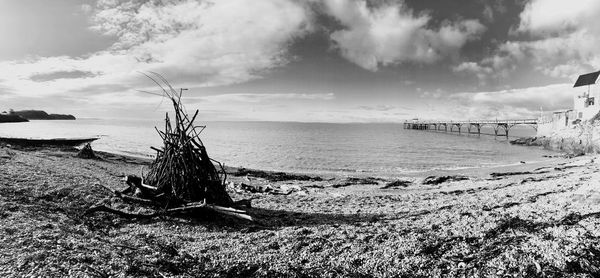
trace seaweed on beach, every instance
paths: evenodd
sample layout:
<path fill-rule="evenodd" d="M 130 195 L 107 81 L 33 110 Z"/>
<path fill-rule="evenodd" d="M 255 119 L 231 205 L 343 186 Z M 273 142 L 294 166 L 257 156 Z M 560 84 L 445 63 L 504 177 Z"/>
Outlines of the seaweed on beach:
<path fill-rule="evenodd" d="M 429 176 L 424 179 L 422 183 L 426 185 L 436 185 L 447 182 L 458 181 L 468 180 L 469 178 L 465 176 L 457 175 L 455 176 Z"/>
<path fill-rule="evenodd" d="M 120 192 L 115 190 L 114 194 L 128 201 L 135 202 L 163 209 L 149 214 L 134 214 L 117 210 L 103 205 L 96 206 L 87 212 L 91 213 L 97 211 L 111 212 L 126 218 L 149 218 L 169 214 L 177 214 L 193 211 L 202 214 L 208 212 L 215 212 L 250 220 L 251 218 L 243 211 L 231 208 L 235 204 L 226 191 L 226 173 L 222 164 L 215 160 L 210 158 L 202 141 L 199 137 L 205 126 L 196 126 L 194 122 L 199 113 L 198 109 L 191 118 L 182 103 L 181 99 L 183 89 L 178 92 L 160 75 L 156 73 L 144 74 L 162 89 L 162 95 L 171 101 L 174 111 L 174 117 L 170 117 L 168 113 L 166 114 L 164 132 L 156 129 L 163 142 L 162 148 L 151 147 L 157 152 L 156 158 L 150 166 L 149 172 L 141 177 L 129 176 L 125 179 L 130 188 Z"/>
<path fill-rule="evenodd" d="M 299 174 L 293 174 L 282 172 L 273 172 L 256 170 L 241 168 L 232 174 L 235 176 L 251 176 L 268 180 L 273 182 L 282 181 L 294 180 L 303 181 L 322 181 L 322 178 L 317 176 L 311 176 Z"/>

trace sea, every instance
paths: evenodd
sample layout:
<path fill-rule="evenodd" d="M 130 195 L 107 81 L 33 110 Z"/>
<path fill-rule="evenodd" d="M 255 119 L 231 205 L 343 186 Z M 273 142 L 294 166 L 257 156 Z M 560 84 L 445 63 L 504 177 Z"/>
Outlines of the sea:
<path fill-rule="evenodd" d="M 207 149 L 209 156 L 229 166 L 266 170 L 347 176 L 367 176 L 392 177 L 409 175 L 438 170 L 453 170 L 500 166 L 518 164 L 522 161 L 538 161 L 555 153 L 540 148 L 511 145 L 505 137 L 495 137 L 491 128 L 483 128 L 481 132 L 492 135 L 467 135 L 464 129 L 462 134 L 439 131 L 405 130 L 402 123 L 311 123 L 286 122 L 206 122 L 197 124 L 206 125 L 200 137 Z M 162 142 L 155 128 L 164 129 L 164 123 L 161 119 L 153 120 L 78 119 L 74 121 L 33 121 L 22 123 L 0 123 L 0 137 L 52 138 L 100 136 L 91 146 L 97 150 L 139 157 L 152 158 L 156 153 L 150 147 L 161 148 Z M 517 126 L 510 130 L 510 139 L 535 135 L 535 129 L 525 126 Z"/>

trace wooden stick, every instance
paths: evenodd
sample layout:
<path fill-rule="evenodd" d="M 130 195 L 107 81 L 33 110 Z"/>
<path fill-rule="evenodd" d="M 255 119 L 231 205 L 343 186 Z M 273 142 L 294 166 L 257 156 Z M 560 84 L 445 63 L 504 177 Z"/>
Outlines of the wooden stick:
<path fill-rule="evenodd" d="M 227 207 L 223 207 L 215 205 L 207 205 L 207 207 L 223 211 L 226 211 L 240 213 L 246 213 L 246 211 L 232 208 Z"/>
<path fill-rule="evenodd" d="M 140 198 L 122 194 L 119 194 L 116 196 L 126 201 L 130 201 L 140 203 L 151 205 L 156 205 L 158 204 L 154 201 L 149 199 Z"/>
<path fill-rule="evenodd" d="M 212 207 L 211 209 L 217 212 L 227 215 L 242 219 L 250 221 L 254 221 L 252 217 L 248 215 L 240 213 L 232 212 L 227 210 L 223 210 L 216 208 Z M 209 208 L 211 207 L 206 207 Z"/>

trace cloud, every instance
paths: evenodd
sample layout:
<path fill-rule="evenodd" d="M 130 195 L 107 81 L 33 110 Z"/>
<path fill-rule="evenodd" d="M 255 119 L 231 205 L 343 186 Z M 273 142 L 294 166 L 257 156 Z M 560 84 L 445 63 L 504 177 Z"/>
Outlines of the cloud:
<path fill-rule="evenodd" d="M 369 111 L 388 111 L 396 109 L 396 107 L 391 105 L 382 105 L 368 106 L 364 105 L 362 106 L 358 106 L 357 109 Z"/>
<path fill-rule="evenodd" d="M 437 89 L 435 92 L 425 91 L 420 95 L 420 98 L 437 99 L 439 99 L 443 94 L 445 92 L 440 89 Z"/>
<path fill-rule="evenodd" d="M 59 79 L 63 79 L 82 78 L 91 77 L 95 76 L 95 74 L 91 72 L 80 71 L 74 70 L 76 71 L 60 71 L 44 73 L 34 74 L 30 76 L 30 80 L 37 82 L 41 82 Z"/>
<path fill-rule="evenodd" d="M 479 64 L 475 62 L 464 62 L 460 64 L 452 67 L 452 71 L 458 73 L 462 73 L 468 75 L 475 75 L 479 79 L 481 84 L 485 83 L 486 78 L 492 74 L 494 70 L 492 67 Z"/>
<path fill-rule="evenodd" d="M 471 62 L 467 61 L 452 67 L 452 71 L 466 75 L 473 75 L 477 77 L 480 85 L 485 86 L 494 83 L 501 83 L 513 73 L 521 64 L 532 56 L 532 50 L 522 42 L 509 41 L 499 45 L 492 55 L 485 57 L 478 62 Z"/>
<path fill-rule="evenodd" d="M 207 83 L 212 85 L 236 83 L 259 77 L 261 72 L 287 63 L 286 48 L 289 43 L 307 33 L 311 27 L 311 21 L 306 8 L 297 2 L 290 0 L 271 0 L 252 2 L 243 0 L 189 1 L 147 1 L 140 5 L 134 5 L 140 1 L 126 2 L 104 1 L 99 4 L 101 11 L 94 16 L 95 28 L 105 33 L 119 36 L 119 41 L 112 49 L 126 49 L 141 62 L 153 64 L 155 70 L 162 72 L 176 71 L 199 76 L 213 76 Z"/>
<path fill-rule="evenodd" d="M 236 94 L 224 94 L 208 96 L 194 97 L 187 97 L 185 101 L 198 102 L 204 101 L 211 102 L 225 102 L 227 103 L 232 102 L 253 103 L 270 102 L 280 100 L 301 100 L 316 101 L 331 100 L 335 99 L 335 95 L 333 93 L 315 94 L 286 93 L 238 93 Z"/>
<path fill-rule="evenodd" d="M 484 85 L 491 79 L 506 78 L 520 66 L 531 65 L 536 70 L 550 77 L 574 80 L 576 76 L 600 68 L 600 54 L 597 50 L 597 45 L 600 45 L 600 25 L 597 24 L 597 20 L 600 16 L 600 1 L 588 0 L 583 0 L 576 3 L 558 0 L 530 0 L 525 6 L 519 17 L 520 21 L 512 33 L 513 37 L 517 39 L 500 44 L 493 54 L 479 61 L 475 67 L 472 63 L 468 69 L 466 64 L 455 67 L 454 71 L 476 73 Z"/>
<path fill-rule="evenodd" d="M 488 22 L 493 22 L 494 20 L 494 12 L 492 6 L 486 4 L 484 7 L 483 14 L 484 19 Z"/>
<path fill-rule="evenodd" d="M 546 86 L 515 89 L 497 91 L 470 93 L 456 93 L 447 97 L 452 101 L 455 108 L 453 116 L 462 119 L 507 119 L 530 118 L 539 116 L 540 106 L 545 111 L 550 111 L 572 109 L 573 99 L 575 92 L 571 84 L 556 84 Z"/>
<path fill-rule="evenodd" d="M 266 72 L 289 62 L 287 46 L 311 30 L 311 15 L 303 3 L 292 0 L 263 0 L 259 1 L 227 0 L 210 1 L 178 0 L 153 1 L 135 0 L 123 1 L 101 0 L 94 7 L 84 6 L 84 11 L 91 16 L 92 29 L 116 38 L 115 44 L 108 49 L 79 57 L 62 56 L 52 57 L 35 57 L 22 61 L 0 61 L 0 67 L 4 80 L 0 82 L 0 86 L 9 88 L 21 96 L 38 97 L 69 94 L 87 89 L 91 95 L 95 88 L 126 86 L 119 92 L 126 94 L 132 93 L 131 89 L 144 89 L 152 84 L 140 75 L 137 71 L 155 71 L 161 73 L 174 82 L 190 87 L 213 86 L 237 83 L 259 78 Z M 87 73 L 80 76 L 75 73 Z"/>
<path fill-rule="evenodd" d="M 598 29 L 595 25 L 597 19 L 600 14 L 600 2 L 593 0 L 580 0 L 576 2 L 563 1 L 559 0 L 533 0 L 528 2 L 520 16 L 521 20 L 517 31 L 534 33 L 540 35 L 555 35 L 563 33 L 569 33 L 584 28 Z"/>
<path fill-rule="evenodd" d="M 592 0 L 582 0 L 575 3 L 556 0 L 533 0 L 528 3 L 520 15 L 520 23 L 516 31 L 535 37 L 535 40 L 520 42 L 524 47 L 530 50 L 540 71 L 550 76 L 572 78 L 589 70 L 600 68 L 600 55 L 596 49 L 600 42 L 600 26 L 596 23 L 600 15 L 600 2 Z"/>
<path fill-rule="evenodd" d="M 426 14 L 414 15 L 412 11 L 401 2 L 394 4 L 383 4 L 378 6 L 368 5 L 366 1 L 324 0 L 324 12 L 337 20 L 344 27 L 331 33 L 330 37 L 343 57 L 367 70 L 377 71 L 379 67 L 409 62 L 424 63 L 431 63 L 448 56 L 455 55 L 467 42 L 478 38 L 486 29 L 478 20 L 461 20 L 454 22 L 443 22 L 439 28 L 435 29 L 429 28 L 431 17 Z"/>

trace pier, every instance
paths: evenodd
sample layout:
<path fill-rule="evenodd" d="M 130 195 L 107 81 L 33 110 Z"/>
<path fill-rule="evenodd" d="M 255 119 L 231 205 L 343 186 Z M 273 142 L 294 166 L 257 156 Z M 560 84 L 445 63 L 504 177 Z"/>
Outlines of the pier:
<path fill-rule="evenodd" d="M 422 121 L 414 120 L 410 122 L 406 121 L 404 124 L 404 129 L 425 130 L 431 130 L 448 132 L 458 132 L 460 135 L 462 127 L 467 127 L 467 133 L 481 135 L 481 127 L 488 126 L 494 128 L 494 136 L 504 136 L 508 138 L 510 129 L 515 126 L 520 125 L 525 125 L 533 127 L 537 132 L 537 126 L 538 124 L 537 119 L 520 119 L 518 120 L 489 120 L 467 121 Z"/>

